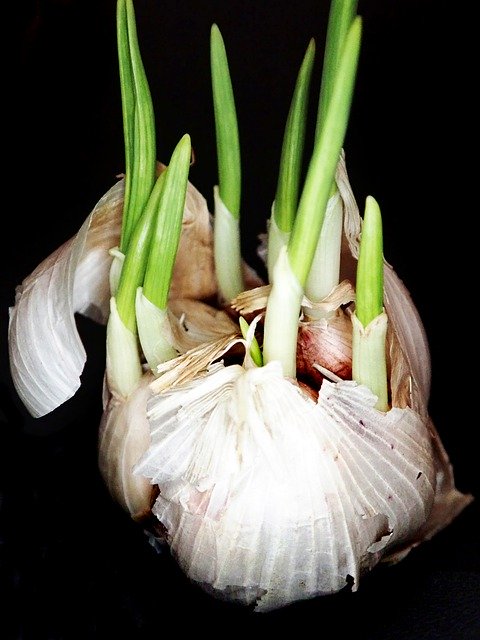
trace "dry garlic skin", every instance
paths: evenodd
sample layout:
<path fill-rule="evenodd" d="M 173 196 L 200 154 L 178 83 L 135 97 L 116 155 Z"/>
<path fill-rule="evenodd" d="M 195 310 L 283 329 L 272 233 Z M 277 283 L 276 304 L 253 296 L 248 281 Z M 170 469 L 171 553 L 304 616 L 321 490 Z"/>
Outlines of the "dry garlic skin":
<path fill-rule="evenodd" d="M 430 436 L 423 420 L 412 409 L 393 409 L 384 414 L 373 408 L 376 398 L 368 389 L 353 382 L 332 383 L 324 381 L 316 404 L 295 383 L 283 376 L 278 362 L 260 368 L 214 365 L 207 374 L 180 387 L 151 397 L 146 406 L 151 430 L 151 445 L 136 468 L 136 473 L 147 477 L 161 490 L 152 511 L 167 530 L 170 547 L 187 576 L 218 596 L 257 606 L 258 611 L 267 611 L 298 600 L 339 591 L 352 579 L 356 590 L 362 572 L 374 566 L 388 550 L 407 542 L 427 520 L 435 494 L 435 475 Z"/>

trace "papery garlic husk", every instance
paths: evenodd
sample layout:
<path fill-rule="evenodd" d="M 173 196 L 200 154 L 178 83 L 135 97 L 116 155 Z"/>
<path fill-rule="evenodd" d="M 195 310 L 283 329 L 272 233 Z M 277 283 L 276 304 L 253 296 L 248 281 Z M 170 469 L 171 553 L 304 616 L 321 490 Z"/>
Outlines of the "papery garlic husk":
<path fill-rule="evenodd" d="M 301 599 L 337 592 L 352 580 L 356 590 L 361 573 L 375 565 L 387 551 L 407 541 L 426 521 L 435 496 L 435 470 L 428 427 L 412 409 L 393 409 L 385 414 L 373 409 L 376 398 L 367 388 L 350 381 L 334 384 L 324 380 L 317 404 L 292 381 L 284 378 L 278 362 L 263 367 L 247 369 L 239 365 L 213 365 L 209 374 L 153 397 L 147 403 L 152 443 L 136 469 L 160 489 L 153 511 L 166 530 L 171 550 L 187 576 L 215 595 L 247 604 L 256 603 L 257 611 L 267 611 Z"/>
<path fill-rule="evenodd" d="M 150 385 L 153 396 L 146 402 L 151 434 L 151 444 L 134 470 L 160 490 L 152 511 L 164 529 L 172 552 L 186 575 L 213 595 L 267 611 L 303 599 L 336 592 L 348 585 L 357 590 L 361 576 L 382 561 L 396 561 L 451 522 L 473 498 L 456 490 L 451 464 L 428 414 L 430 371 L 428 345 L 422 323 L 405 287 L 389 264 L 385 264 L 385 306 L 389 327 L 387 338 L 391 409 L 385 413 L 374 408 L 377 398 L 366 386 L 350 381 L 324 379 L 316 402 L 296 381 L 284 377 L 279 363 L 272 362 L 262 368 L 217 362 L 226 346 L 218 341 L 218 353 L 212 348 L 209 363 L 189 355 L 196 366 L 188 376 L 185 358 L 169 364 L 164 374 Z M 361 221 L 349 185 L 342 157 L 336 181 L 345 204 L 345 229 L 342 277 L 354 281 Z"/>
<path fill-rule="evenodd" d="M 79 313 L 104 324 L 108 318 L 111 292 L 109 281 L 113 250 L 119 243 L 124 187 L 124 182 L 121 178 L 99 201 L 76 235 L 70 239 L 44 260 L 17 288 L 14 307 L 10 308 L 9 331 L 9 356 L 12 379 L 17 392 L 29 412 L 36 418 L 48 414 L 74 395 L 80 385 L 80 377 L 86 361 L 86 353 L 76 326 L 75 314 Z M 187 192 L 181 234 L 169 297 L 205 299 L 215 296 L 217 289 L 213 261 L 212 233 L 209 210 L 205 199 L 189 182 Z"/>
<path fill-rule="evenodd" d="M 115 387 L 114 380 L 108 376 L 108 366 L 104 381 L 103 412 L 99 428 L 98 451 L 98 458 L 101 475 L 113 499 L 134 519 L 150 527 L 151 507 L 158 490 L 146 479 L 133 474 L 133 468 L 148 448 L 150 441 L 150 430 L 146 415 L 146 403 L 151 394 L 150 385 L 155 379 L 155 375 L 145 366 L 143 376 L 128 396 Z M 185 299 L 170 300 L 168 311 L 169 324 L 168 337 L 178 354 L 184 354 L 204 343 L 209 343 L 223 336 L 229 336 L 229 343 L 238 333 L 238 327 L 225 312 L 214 308 L 200 301 Z"/>

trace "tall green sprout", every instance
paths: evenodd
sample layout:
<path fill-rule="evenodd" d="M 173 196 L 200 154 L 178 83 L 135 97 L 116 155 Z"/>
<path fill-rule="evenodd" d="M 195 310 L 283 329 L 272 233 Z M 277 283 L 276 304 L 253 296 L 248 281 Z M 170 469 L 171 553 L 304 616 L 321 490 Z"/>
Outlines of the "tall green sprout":
<path fill-rule="evenodd" d="M 360 17 L 356 17 L 349 30 L 336 75 L 332 93 L 321 134 L 315 144 L 302 193 L 295 222 L 288 246 L 285 252 L 280 254 L 275 270 L 273 284 L 266 311 L 264 338 L 264 362 L 279 360 L 282 364 L 284 375 L 294 377 L 296 373 L 296 346 L 299 316 L 304 287 L 312 264 L 340 152 L 343 145 L 349 118 L 360 48 L 362 25 Z"/>
<path fill-rule="evenodd" d="M 309 276 L 305 285 L 305 293 L 310 300 L 317 302 L 325 298 L 339 282 L 341 245 L 343 222 L 343 204 L 333 179 L 331 184 L 330 195 L 327 205 L 322 228 Z M 319 141 L 326 123 L 329 104 L 332 98 L 335 80 L 341 60 L 342 53 L 349 29 L 356 14 L 358 0 L 332 0 L 330 8 L 323 65 L 321 84 L 317 114 L 315 140 Z M 308 315 L 312 318 L 319 318 L 325 316 L 322 310 L 308 309 Z"/>
<path fill-rule="evenodd" d="M 297 209 L 303 165 L 303 155 L 307 118 L 309 89 L 315 55 L 315 43 L 313 39 L 309 43 L 298 74 L 285 128 L 281 154 L 278 180 L 272 215 L 269 226 L 267 260 L 269 280 L 273 281 L 273 270 L 281 247 L 287 244 L 294 222 Z"/>
<path fill-rule="evenodd" d="M 215 191 L 214 242 L 215 266 L 221 300 L 228 302 L 244 289 L 242 270 L 240 224 L 241 178 L 241 169 L 239 135 L 234 97 L 228 62 L 223 38 L 217 25 L 213 24 L 211 30 L 210 50 L 213 100 L 216 136 L 218 171 L 218 187 Z"/>
<path fill-rule="evenodd" d="M 155 119 L 151 96 L 139 48 L 134 9 L 132 0 L 117 0 L 117 40 L 125 149 L 125 191 L 120 248 L 125 253 L 136 223 L 141 215 L 152 190 L 155 179 L 156 157 Z"/>

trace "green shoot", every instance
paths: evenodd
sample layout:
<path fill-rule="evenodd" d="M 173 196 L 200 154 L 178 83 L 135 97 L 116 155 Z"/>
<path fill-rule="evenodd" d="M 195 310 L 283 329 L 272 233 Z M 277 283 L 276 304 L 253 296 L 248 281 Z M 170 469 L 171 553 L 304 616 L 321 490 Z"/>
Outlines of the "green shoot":
<path fill-rule="evenodd" d="M 371 196 L 367 196 L 364 218 L 362 228 L 360 250 L 357 268 L 356 285 L 356 314 L 363 327 L 367 327 L 370 322 L 382 313 L 383 309 L 383 247 L 381 214 L 378 202 Z"/>
<path fill-rule="evenodd" d="M 158 177 L 142 216 L 138 221 L 133 231 L 122 269 L 115 298 L 119 315 L 125 325 L 131 332 L 136 333 L 135 300 L 137 288 L 143 284 L 145 274 L 152 235 L 166 175 L 165 171 Z"/>
<path fill-rule="evenodd" d="M 308 106 L 308 97 L 311 77 L 315 55 L 315 43 L 313 38 L 309 44 L 299 71 L 285 128 L 277 187 L 274 206 L 274 213 L 275 221 L 279 229 L 284 232 L 290 232 L 293 226 L 298 203 L 299 186 L 301 177 L 303 153 Z"/>
<path fill-rule="evenodd" d="M 123 211 L 121 241 L 121 249 L 125 254 L 128 237 L 127 229 L 128 225 L 128 214 L 130 206 L 131 188 L 133 165 L 135 101 L 135 95 L 128 34 L 126 4 L 125 0 L 117 0 L 117 42 L 122 109 L 125 153 L 125 170 Z"/>
<path fill-rule="evenodd" d="M 217 149 L 219 181 L 214 190 L 214 257 L 216 274 L 218 283 L 219 297 L 221 303 L 229 302 L 244 289 L 241 252 L 240 221 L 241 177 L 240 149 L 235 105 L 227 58 L 223 39 L 217 25 L 213 24 L 211 30 L 211 63 L 212 83 Z"/>
<path fill-rule="evenodd" d="M 296 346 L 300 308 L 304 288 L 313 260 L 338 160 L 344 141 L 349 118 L 360 48 L 362 28 L 361 18 L 357 17 L 350 28 L 335 79 L 331 100 L 329 101 L 324 127 L 320 136 L 316 141 L 308 170 L 295 221 L 286 254 L 281 253 L 276 266 L 272 288 L 266 310 L 263 353 L 265 362 L 279 360 L 282 364 L 284 375 L 294 377 L 296 373 Z"/>
<path fill-rule="evenodd" d="M 331 190 L 337 164 L 344 141 L 349 118 L 360 48 L 362 23 L 361 18 L 356 17 L 350 28 L 335 79 L 331 98 L 329 102 L 324 125 L 321 134 L 316 142 L 302 193 L 294 226 L 288 247 L 289 265 L 303 288 L 311 267 Z"/>
<path fill-rule="evenodd" d="M 343 203 L 339 197 L 334 176 L 331 184 L 329 200 L 311 269 L 305 287 L 305 293 L 310 300 L 316 302 L 325 298 L 338 283 L 339 279 L 341 245 L 343 221 Z M 322 73 L 322 81 L 318 106 L 315 139 L 319 139 L 324 125 L 329 103 L 332 97 L 333 88 L 347 34 L 356 14 L 357 0 L 332 0 L 330 10 Z M 325 312 L 312 310 L 311 318 L 325 317 Z"/>
<path fill-rule="evenodd" d="M 189 134 L 185 134 L 178 143 L 173 153 L 168 167 L 161 195 L 160 204 L 153 233 L 143 285 L 143 292 L 146 298 L 160 309 L 166 309 L 172 275 L 181 233 L 186 194 L 191 157 L 191 143 Z"/>
<path fill-rule="evenodd" d="M 234 218 L 238 219 L 240 212 L 241 186 L 241 173 L 240 150 L 237 119 L 233 92 L 228 63 L 224 42 L 218 26 L 213 24 L 211 30 L 211 63 L 212 83 L 216 136 L 219 179 L 218 183 L 220 197 Z"/>
<path fill-rule="evenodd" d="M 263 359 L 260 347 L 256 338 L 253 337 L 250 347 L 250 354 L 254 363 L 259 367 L 263 366 Z M 244 318 L 240 315 L 239 322 L 240 328 L 244 339 L 246 340 L 248 331 L 250 326 Z"/>
<path fill-rule="evenodd" d="M 356 15 L 357 10 L 358 0 L 331 0 L 324 57 L 319 102 L 317 114 L 317 120 L 315 136 L 316 141 L 320 136 L 323 124 L 325 120 L 328 108 L 328 104 L 332 96 L 335 79 L 345 41 L 351 25 Z"/>
<path fill-rule="evenodd" d="M 125 148 L 126 177 L 125 182 L 125 197 L 120 248 L 124 254 L 128 247 L 131 235 L 152 191 L 155 182 L 156 160 L 155 117 L 149 88 L 139 48 L 133 4 L 132 0 L 118 0 L 117 9 L 117 32 Z"/>
<path fill-rule="evenodd" d="M 334 182 L 335 191 L 328 201 L 320 234 L 311 268 L 305 286 L 305 294 L 311 301 L 316 302 L 323 300 L 339 282 L 342 235 L 343 229 L 343 202 Z M 318 319 L 331 316 L 332 312 L 325 312 L 319 309 L 307 308 L 303 310 L 310 319 Z"/>
<path fill-rule="evenodd" d="M 383 309 L 383 254 L 382 223 L 380 209 L 375 199 L 369 195 L 366 200 L 364 219 L 362 227 L 359 257 L 357 266 L 356 289 L 356 309 L 352 317 L 353 332 L 352 337 L 352 376 L 355 381 L 368 387 L 377 397 L 376 408 L 381 411 L 388 411 L 388 388 L 386 354 L 386 339 L 388 319 Z"/>
<path fill-rule="evenodd" d="M 286 123 L 281 155 L 277 189 L 268 231 L 267 266 L 269 281 L 273 282 L 273 270 L 281 247 L 287 244 L 292 230 L 298 204 L 299 185 L 302 173 L 302 166 L 308 105 L 308 95 L 315 54 L 315 41 L 311 39 L 299 71 Z"/>

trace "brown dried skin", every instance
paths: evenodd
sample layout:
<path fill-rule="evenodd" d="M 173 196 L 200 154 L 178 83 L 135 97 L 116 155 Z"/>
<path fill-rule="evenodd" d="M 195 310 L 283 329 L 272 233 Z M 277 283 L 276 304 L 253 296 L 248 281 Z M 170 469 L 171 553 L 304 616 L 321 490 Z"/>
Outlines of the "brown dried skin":
<path fill-rule="evenodd" d="M 315 368 L 315 364 L 319 365 L 345 381 L 352 378 L 352 331 L 350 317 L 340 308 L 332 318 L 303 322 L 299 325 L 297 348 L 297 375 L 318 389 L 322 382 L 323 376 L 319 370 Z"/>

